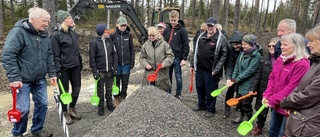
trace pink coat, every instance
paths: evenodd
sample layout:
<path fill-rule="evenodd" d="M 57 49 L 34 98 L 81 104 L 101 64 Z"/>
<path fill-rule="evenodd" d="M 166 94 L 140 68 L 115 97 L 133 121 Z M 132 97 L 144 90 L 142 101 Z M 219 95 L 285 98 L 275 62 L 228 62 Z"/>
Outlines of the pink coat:
<path fill-rule="evenodd" d="M 293 58 L 289 59 L 285 62 L 284 63 L 282 57 L 278 57 L 278 58 L 275 63 L 272 71 L 269 77 L 268 86 L 266 90 L 263 94 L 263 97 L 267 99 L 268 100 L 268 104 L 276 111 L 284 115 L 286 114 L 284 110 L 279 106 L 280 102 L 292 92 L 299 84 L 301 79 L 308 70 L 310 67 L 309 61 L 306 57 L 298 61 L 293 61 Z"/>

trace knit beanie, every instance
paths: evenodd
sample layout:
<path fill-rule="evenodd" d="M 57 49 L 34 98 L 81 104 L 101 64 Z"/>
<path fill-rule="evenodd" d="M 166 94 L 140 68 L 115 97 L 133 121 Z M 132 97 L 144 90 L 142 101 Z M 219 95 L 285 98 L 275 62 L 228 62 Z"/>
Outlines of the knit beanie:
<path fill-rule="evenodd" d="M 239 31 L 235 31 L 230 37 L 230 43 L 241 43 L 242 41 L 243 34 Z"/>
<path fill-rule="evenodd" d="M 98 24 L 96 27 L 96 32 L 98 36 L 104 35 L 103 34 L 106 29 L 108 30 L 109 29 L 107 25 L 105 24 Z"/>
<path fill-rule="evenodd" d="M 61 10 L 59 10 L 56 15 L 57 15 L 57 22 L 61 23 L 69 16 L 71 16 L 71 14 L 65 11 Z"/>
<path fill-rule="evenodd" d="M 242 41 L 247 43 L 252 47 L 255 45 L 257 45 L 257 41 L 256 43 L 257 37 L 255 35 L 251 34 L 249 34 L 245 35 L 242 39 Z"/>

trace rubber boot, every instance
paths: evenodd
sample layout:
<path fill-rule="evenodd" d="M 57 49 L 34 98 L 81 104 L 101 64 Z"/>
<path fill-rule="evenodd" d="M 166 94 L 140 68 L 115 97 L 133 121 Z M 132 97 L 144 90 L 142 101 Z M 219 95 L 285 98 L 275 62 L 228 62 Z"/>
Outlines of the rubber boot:
<path fill-rule="evenodd" d="M 243 120 L 243 116 L 244 116 L 243 112 L 240 112 L 238 115 L 238 117 L 232 121 L 232 123 L 237 124 L 241 123 Z"/>

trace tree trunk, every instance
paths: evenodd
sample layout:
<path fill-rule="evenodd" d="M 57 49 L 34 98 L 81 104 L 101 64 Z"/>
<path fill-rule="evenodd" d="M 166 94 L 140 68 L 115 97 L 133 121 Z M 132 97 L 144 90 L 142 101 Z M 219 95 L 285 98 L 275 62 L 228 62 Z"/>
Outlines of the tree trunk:
<path fill-rule="evenodd" d="M 13 0 L 10 0 L 11 12 L 12 21 L 13 20 L 15 20 L 15 12 L 13 2 Z"/>
<path fill-rule="evenodd" d="M 255 10 L 254 14 L 255 12 L 254 21 L 254 31 L 257 32 L 258 32 L 259 28 L 259 0 L 255 0 Z"/>
<path fill-rule="evenodd" d="M 250 19 L 249 17 L 249 32 L 252 32 L 252 28 L 254 27 L 254 23 L 252 18 L 253 18 L 255 17 L 251 17 Z M 251 15 L 254 16 L 255 15 L 254 11 L 255 13 L 254 2 L 256 0 L 252 0 L 252 2 L 251 9 L 252 7 L 251 12 L 252 12 Z"/>
<path fill-rule="evenodd" d="M 198 17 L 199 15 L 198 20 L 198 28 L 200 28 L 201 21 L 200 23 L 201 18 L 201 14 L 202 4 L 203 0 L 200 0 L 199 2 L 199 4 Z"/>
<path fill-rule="evenodd" d="M 317 23 L 320 23 L 320 1 L 317 1 L 316 4 L 314 13 L 313 17 L 315 18 L 313 18 L 312 27 L 316 27 L 315 26 L 320 24 Z"/>
<path fill-rule="evenodd" d="M 267 1 L 267 6 L 265 14 L 265 17 L 263 23 L 263 27 L 264 31 L 268 31 L 267 25 L 268 23 L 268 16 L 269 4 L 270 0 Z"/>
<path fill-rule="evenodd" d="M 276 10 L 275 12 L 277 0 L 275 0 L 274 5 L 272 16 L 271 21 L 272 19 L 271 26 L 271 31 L 272 33 L 275 25 L 276 14 Z"/>
<path fill-rule="evenodd" d="M 212 13 L 213 17 L 215 17 L 219 22 L 220 16 L 220 0 L 213 0 Z"/>
<path fill-rule="evenodd" d="M 5 5 L 4 0 L 1 0 L 2 7 L 1 11 L 2 9 L 2 18 L 5 19 L 5 8 L 4 3 Z"/>
<path fill-rule="evenodd" d="M 4 18 L 3 14 L 3 10 L 0 10 L 0 41 L 3 41 L 4 39 L 4 30 L 3 32 L 4 29 L 3 18 L 4 20 L 3 16 Z M 0 8 L 4 9 L 4 5 L 2 3 Z M 3 0 L 2 1 L 3 3 Z"/>
<path fill-rule="evenodd" d="M 240 0 L 236 0 L 235 8 L 234 13 L 234 22 L 233 31 L 237 31 L 238 29 L 239 22 L 240 10 Z"/>
<path fill-rule="evenodd" d="M 69 11 L 71 8 L 71 1 L 70 0 L 66 0 L 67 7 L 67 11 Z"/>
<path fill-rule="evenodd" d="M 193 2 L 192 7 L 192 12 L 191 25 L 194 26 L 195 26 L 195 19 L 196 5 L 196 0 L 192 0 L 192 4 Z"/>
<path fill-rule="evenodd" d="M 38 7 L 39 5 L 37 0 L 34 0 L 33 5 L 34 7 Z"/>
<path fill-rule="evenodd" d="M 52 0 L 44 0 L 42 1 L 43 9 L 44 9 L 49 12 L 50 16 L 51 14 L 51 20 L 50 18 L 51 22 L 49 23 L 48 32 L 50 33 L 52 32 L 52 28 L 56 25 L 56 17 L 54 16 L 56 12 L 56 2 Z"/>
<path fill-rule="evenodd" d="M 224 2 L 225 8 L 224 12 L 225 12 L 224 16 L 225 14 L 224 27 L 223 25 L 225 32 L 226 30 L 227 35 L 228 34 L 229 24 L 228 25 L 229 15 L 229 0 L 225 0 Z"/>
<path fill-rule="evenodd" d="M 310 2 L 310 0 L 305 0 L 305 4 L 304 6 L 302 18 L 300 23 L 300 27 L 299 27 L 301 31 L 300 30 L 301 34 L 305 34 L 306 32 L 307 27 L 308 23 L 308 18 L 307 20 L 308 13 L 308 9 Z"/>
<path fill-rule="evenodd" d="M 182 20 L 184 20 L 184 9 L 185 5 L 184 7 L 185 3 L 185 0 L 182 0 L 181 7 L 180 5 L 181 9 L 181 13 L 180 11 L 181 15 L 180 18 Z"/>

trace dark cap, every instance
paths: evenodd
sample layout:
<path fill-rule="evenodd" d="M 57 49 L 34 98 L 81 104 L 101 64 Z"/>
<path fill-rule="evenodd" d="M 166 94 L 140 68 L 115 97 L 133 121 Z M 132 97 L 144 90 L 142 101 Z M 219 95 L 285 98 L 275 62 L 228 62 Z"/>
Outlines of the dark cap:
<path fill-rule="evenodd" d="M 109 29 L 107 25 L 105 24 L 98 24 L 96 27 L 96 34 L 97 32 L 98 36 L 101 36 L 107 28 L 108 29 Z"/>
<path fill-rule="evenodd" d="M 213 25 L 217 24 L 217 20 L 213 17 L 211 17 L 207 19 L 206 24 L 209 25 Z"/>

